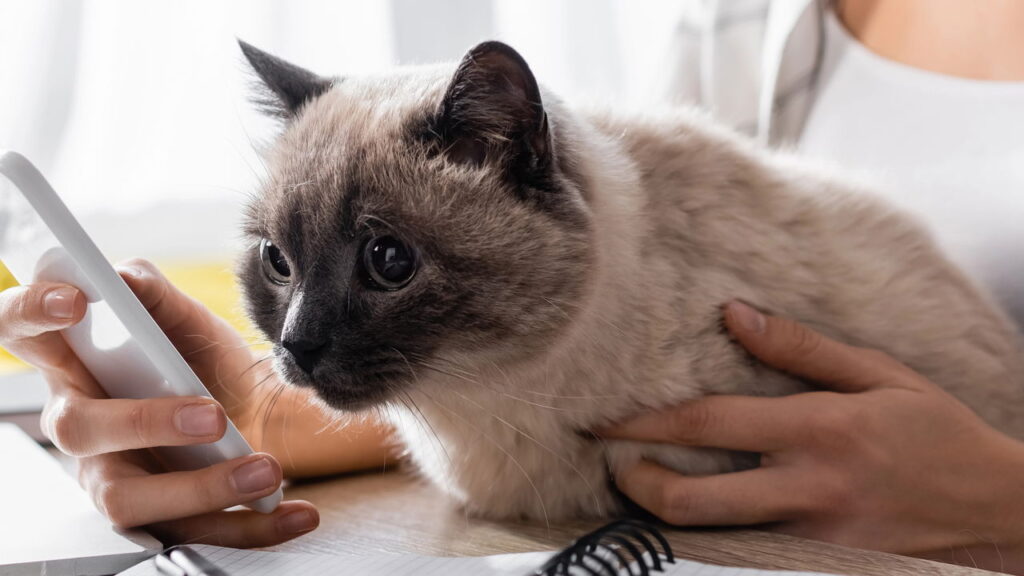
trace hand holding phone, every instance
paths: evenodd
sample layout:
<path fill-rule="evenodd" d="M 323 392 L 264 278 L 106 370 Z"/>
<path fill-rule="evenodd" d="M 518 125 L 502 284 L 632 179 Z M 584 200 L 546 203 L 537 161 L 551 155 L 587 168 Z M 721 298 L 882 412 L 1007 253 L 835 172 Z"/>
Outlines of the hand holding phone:
<path fill-rule="evenodd" d="M 78 287 L 85 296 L 87 307 L 83 320 L 62 331 L 63 338 L 110 398 L 136 399 L 181 396 L 211 397 L 209 392 L 126 284 L 110 265 L 39 172 L 23 157 L 15 153 L 0 151 L 0 257 L 21 284 L 45 282 L 68 284 Z M 162 447 L 156 450 L 158 458 L 171 470 L 196 470 L 252 454 L 252 450 L 229 420 L 225 434 L 216 442 L 202 445 Z M 283 494 L 278 490 L 246 505 L 265 514 L 274 511 Z"/>

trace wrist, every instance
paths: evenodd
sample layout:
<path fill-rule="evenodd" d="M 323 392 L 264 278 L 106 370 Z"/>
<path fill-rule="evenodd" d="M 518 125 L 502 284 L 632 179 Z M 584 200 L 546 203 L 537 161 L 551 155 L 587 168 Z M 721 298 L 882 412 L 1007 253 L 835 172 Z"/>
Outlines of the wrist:
<path fill-rule="evenodd" d="M 1024 442 L 1005 436 L 1000 436 L 1000 440 L 996 445 L 993 454 L 994 462 L 1003 463 L 993 470 L 985 510 L 991 515 L 992 525 L 995 529 L 991 535 L 993 542 L 1008 556 L 1014 558 L 1017 565 L 1024 565 Z"/>
<path fill-rule="evenodd" d="M 953 496 L 949 503 L 960 510 L 957 521 L 944 523 L 950 543 L 919 556 L 938 561 L 1024 575 L 1024 497 L 1024 442 L 1018 441 L 992 430 L 993 441 L 977 443 L 979 457 L 964 463 L 965 469 L 970 468 L 968 475 L 954 474 L 960 487 L 959 496 Z"/>

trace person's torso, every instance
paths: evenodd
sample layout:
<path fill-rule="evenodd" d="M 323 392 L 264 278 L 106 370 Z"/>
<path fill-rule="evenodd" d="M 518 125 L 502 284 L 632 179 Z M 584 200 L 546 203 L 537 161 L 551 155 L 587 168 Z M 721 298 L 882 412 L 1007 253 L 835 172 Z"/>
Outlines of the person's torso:
<path fill-rule="evenodd" d="M 1024 105 L 1024 83 L 975 81 L 931 73 L 892 62 L 870 52 L 847 32 L 832 13 L 826 17 L 825 48 L 813 105 L 809 109 L 797 147 L 805 155 L 830 161 L 874 183 L 883 196 L 924 221 L 953 260 L 980 284 L 988 288 L 1024 327 Z"/>

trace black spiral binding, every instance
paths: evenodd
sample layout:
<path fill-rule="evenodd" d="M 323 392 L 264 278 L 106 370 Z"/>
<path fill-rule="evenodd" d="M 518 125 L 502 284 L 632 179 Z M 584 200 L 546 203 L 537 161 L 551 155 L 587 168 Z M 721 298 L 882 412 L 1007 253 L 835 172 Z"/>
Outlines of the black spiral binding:
<path fill-rule="evenodd" d="M 554 556 L 531 576 L 649 576 L 652 572 L 664 572 L 661 562 L 674 563 L 675 559 L 669 543 L 657 529 L 648 523 L 632 519 L 624 519 L 613 522 L 578 539 L 571 545 Z"/>

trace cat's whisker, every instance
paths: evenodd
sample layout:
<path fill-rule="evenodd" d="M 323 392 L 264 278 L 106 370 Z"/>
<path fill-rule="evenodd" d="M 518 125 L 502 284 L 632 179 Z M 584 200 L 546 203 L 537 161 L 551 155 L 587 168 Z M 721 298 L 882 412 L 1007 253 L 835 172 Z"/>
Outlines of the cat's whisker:
<path fill-rule="evenodd" d="M 516 391 L 552 399 L 577 400 L 612 400 L 626 398 L 628 395 L 563 395 L 526 389 Z M 447 370 L 459 372 L 458 365 L 451 360 L 438 356 L 429 358 L 411 353 L 412 357 L 421 363 L 433 360 L 444 362 Z M 465 379 L 473 377 L 479 379 L 480 375 L 461 369 L 463 376 L 443 371 L 434 366 L 423 365 L 423 366 L 453 377 L 472 382 L 487 387 L 482 382 Z M 505 391 L 492 389 L 495 393 L 499 393 L 507 396 L 536 406 L 559 410 L 572 411 L 576 410 L 540 404 L 512 395 Z M 492 365 L 505 376 L 507 382 L 511 382 L 509 375 L 496 363 L 491 361 Z"/>
<path fill-rule="evenodd" d="M 414 409 L 419 416 L 416 420 L 421 423 L 421 429 L 424 423 L 436 441 L 435 453 L 438 445 L 442 449 L 451 469 L 455 469 L 454 463 L 446 447 L 427 418 L 420 409 L 413 398 L 405 390 L 401 390 L 401 394 L 412 404 L 411 408 L 407 403 L 406 408 Z M 409 361 L 405 354 L 396 348 L 392 347 L 390 348 L 399 355 L 405 363 L 410 373 L 416 382 L 419 389 L 419 379 L 413 366 Z"/>
<path fill-rule="evenodd" d="M 325 433 L 331 434 L 336 433 L 341 430 L 344 424 L 344 420 L 339 418 L 335 420 L 328 420 L 321 428 L 314 432 L 314 436 L 318 436 Z"/>
<path fill-rule="evenodd" d="M 421 389 L 418 392 L 422 394 L 436 406 L 440 409 L 460 420 L 478 432 L 480 436 L 486 439 L 509 459 L 520 471 L 531 487 L 538 500 L 542 512 L 549 539 L 551 534 L 551 526 L 546 504 L 542 494 L 531 476 L 515 456 L 479 427 L 474 424 L 456 412 L 445 406 Z"/>
<path fill-rule="evenodd" d="M 625 395 L 573 395 L 555 394 L 526 389 L 528 390 L 518 390 L 526 393 L 553 399 L 576 400 L 601 400 L 620 399 L 626 397 Z M 504 376 L 505 380 L 511 385 L 512 381 L 508 373 L 495 362 L 490 360 L 491 365 L 500 373 Z M 547 377 L 546 371 L 544 376 Z"/>
<path fill-rule="evenodd" d="M 294 470 L 295 466 L 294 458 L 290 448 L 291 443 L 288 440 L 287 431 L 289 423 L 289 418 L 291 414 L 295 412 L 296 394 L 289 394 L 290 402 L 287 410 L 284 412 L 281 430 L 281 443 L 283 446 L 290 468 Z"/>
<path fill-rule="evenodd" d="M 262 338 L 252 342 L 244 342 L 243 344 L 235 346 L 226 346 L 221 342 L 214 340 L 203 334 L 187 334 L 182 336 L 186 338 L 192 338 L 201 340 L 205 340 L 207 344 L 194 350 L 191 350 L 181 355 L 186 359 L 194 355 L 199 354 L 213 348 L 222 348 L 226 351 L 233 351 L 248 348 L 253 348 L 272 344 L 269 340 Z"/>
<path fill-rule="evenodd" d="M 272 391 L 259 398 L 259 401 L 249 421 L 249 425 L 255 433 L 257 419 L 263 406 L 269 401 L 270 397 L 274 392 Z M 275 374 L 272 372 L 256 383 L 250 390 L 249 395 L 246 399 L 248 403 L 252 395 L 256 393 L 259 388 Z M 281 386 L 287 386 L 283 382 L 278 385 Z"/>
<path fill-rule="evenodd" d="M 576 409 L 566 408 L 544 404 L 524 399 L 504 391 L 492 388 L 483 383 L 473 379 L 462 376 L 456 373 L 450 372 L 438 367 L 431 365 L 421 360 L 416 363 L 425 368 L 481 387 L 495 394 L 536 407 L 554 411 L 567 412 L 580 412 Z"/>
<path fill-rule="evenodd" d="M 465 376 L 474 378 L 480 376 L 479 374 L 463 367 L 455 361 L 439 356 L 430 357 L 414 353 L 409 353 L 415 358 L 421 360 L 436 360 L 444 362 L 449 370 L 461 373 Z"/>
<path fill-rule="evenodd" d="M 271 390 L 267 393 L 259 397 L 259 400 L 252 414 L 249 425 L 252 432 L 254 440 L 256 437 L 258 419 L 265 405 L 268 403 L 276 388 Z M 259 445 L 261 450 L 264 443 L 263 433 L 264 429 L 259 429 L 260 434 L 259 439 Z"/>
<path fill-rule="evenodd" d="M 413 417 L 420 425 L 422 431 L 424 423 L 428 427 L 436 442 L 434 449 L 435 454 L 437 454 L 437 447 L 439 445 L 448 462 L 450 470 L 454 473 L 455 469 L 455 465 L 446 446 L 440 439 L 433 426 L 423 413 L 419 406 L 407 391 L 403 391 L 403 395 L 412 405 L 412 407 L 419 416 L 419 418 Z M 469 514 L 467 508 L 463 507 L 464 516 L 464 520 L 468 529 L 470 522 Z M 409 405 L 402 399 L 403 404 L 409 409 Z"/>
<path fill-rule="evenodd" d="M 233 403 L 238 404 L 244 400 L 228 386 L 224 386 L 224 380 L 221 374 L 221 368 L 222 364 L 218 362 L 215 368 L 215 378 L 219 389 L 229 397 Z M 238 380 L 245 376 L 247 373 L 263 363 L 273 359 L 273 355 L 269 354 L 256 360 L 234 378 Z M 269 372 L 268 377 L 274 374 Z"/>
<path fill-rule="evenodd" d="M 272 394 L 263 417 L 261 436 L 261 440 L 266 444 L 267 431 L 267 427 L 269 423 L 271 414 L 275 408 L 280 397 L 284 392 L 288 385 L 282 382 L 275 390 Z"/>
<path fill-rule="evenodd" d="M 597 310 L 590 310 L 594 313 L 596 318 L 606 325 L 615 330 L 622 336 L 628 336 L 626 331 L 620 326 L 608 319 L 606 315 Z M 544 297 L 551 305 L 556 307 L 559 305 L 568 306 L 583 310 L 584 307 L 576 303 L 550 297 Z"/>
<path fill-rule="evenodd" d="M 567 458 L 505 419 L 489 411 L 489 416 L 495 419 L 515 432 L 525 438 L 531 441 L 537 446 L 550 454 L 572 469 L 585 485 L 593 498 L 598 515 L 604 515 L 603 507 L 597 492 L 583 473 L 574 463 Z M 485 412 L 488 412 L 485 407 L 462 394 L 456 390 L 449 390 L 466 402 Z"/>

